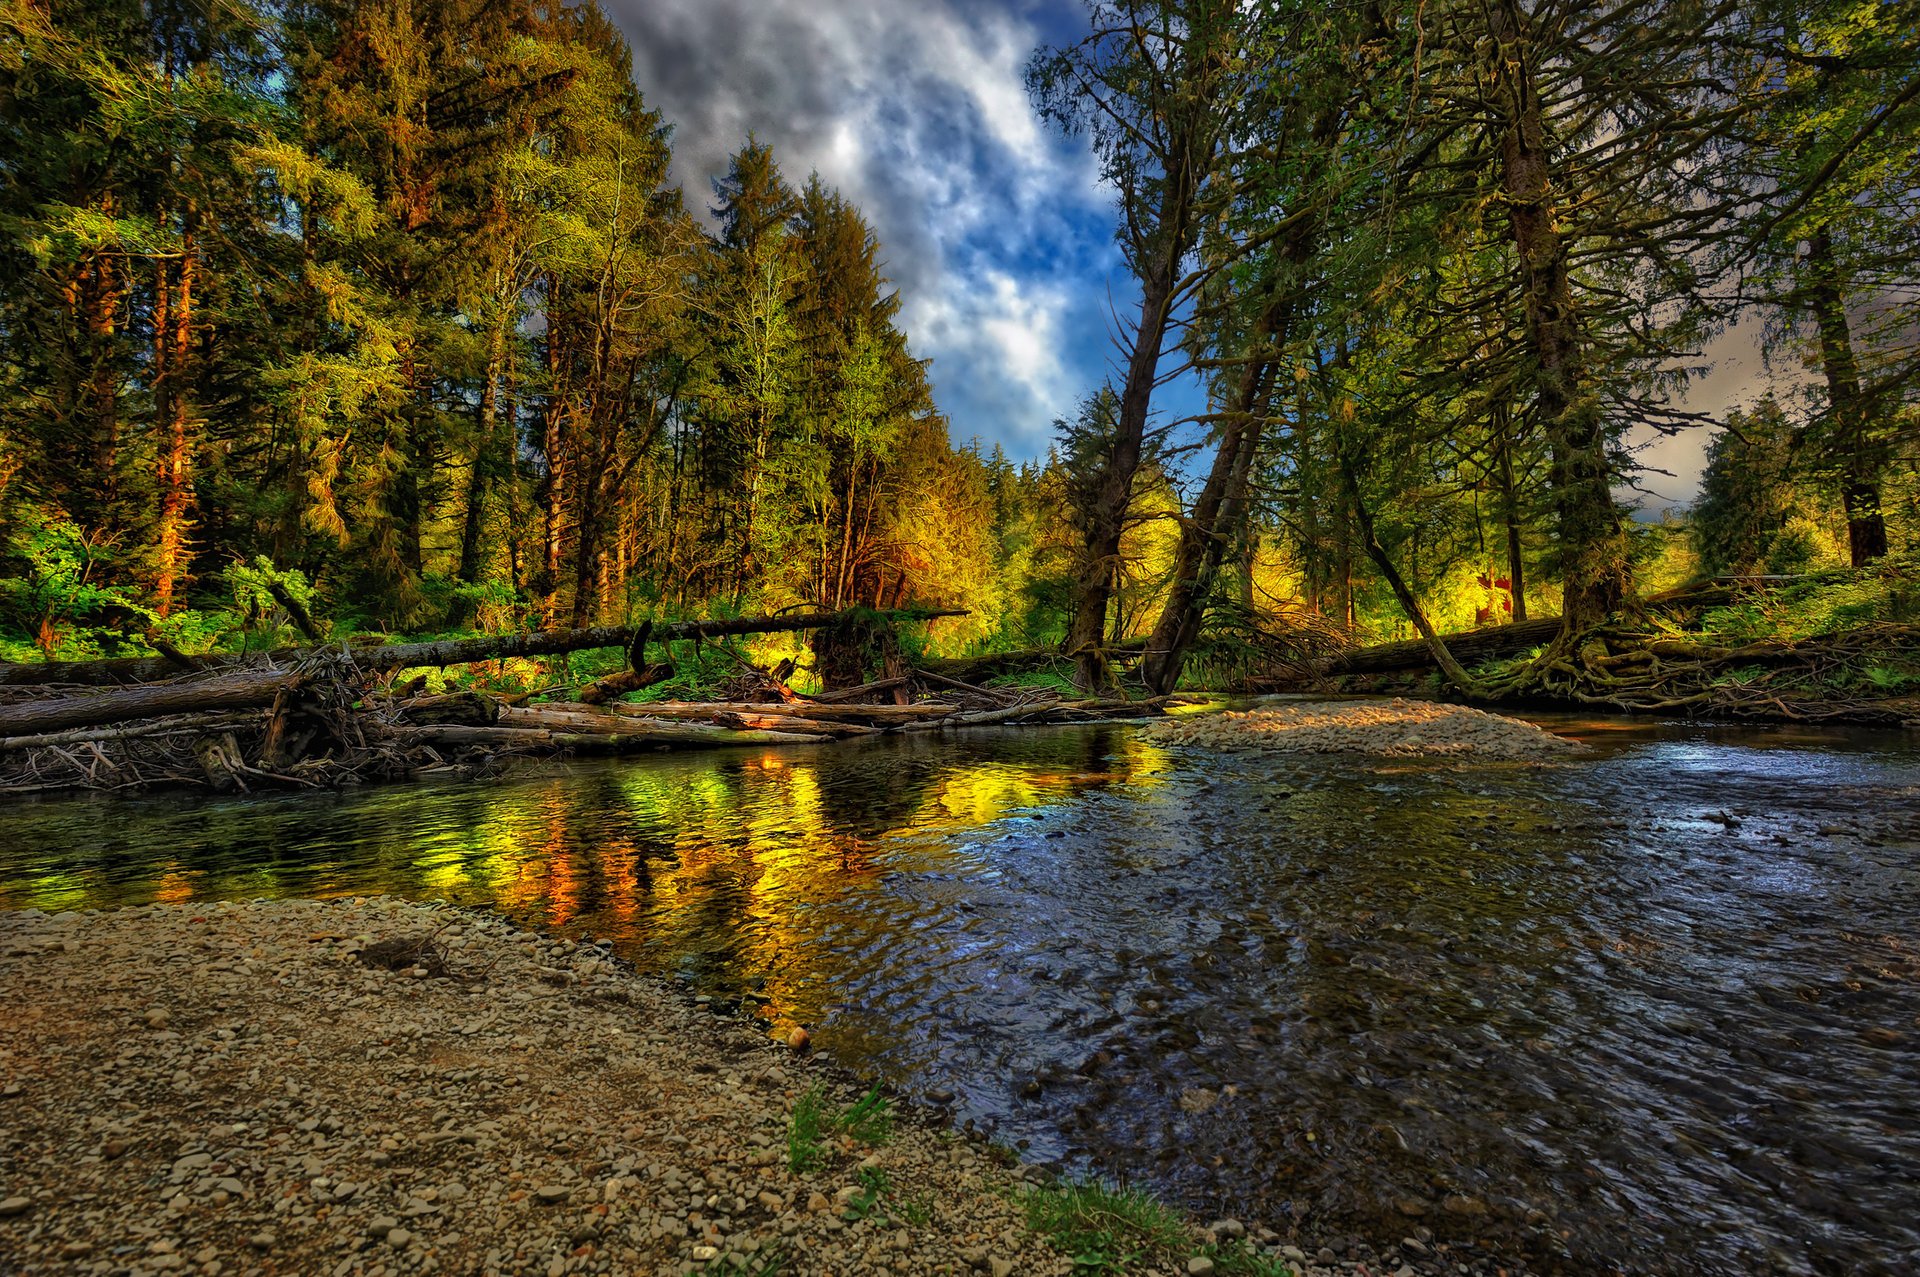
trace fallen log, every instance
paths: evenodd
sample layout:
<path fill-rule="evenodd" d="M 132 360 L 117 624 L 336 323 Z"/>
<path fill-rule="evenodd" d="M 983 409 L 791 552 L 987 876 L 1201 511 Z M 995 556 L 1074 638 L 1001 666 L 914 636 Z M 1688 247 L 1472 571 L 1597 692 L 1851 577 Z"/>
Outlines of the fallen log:
<path fill-rule="evenodd" d="M 745 714 L 776 714 L 825 722 L 852 722 L 885 723 L 935 718 L 954 712 L 956 706 L 934 702 L 923 702 L 900 706 L 885 704 L 824 705 L 806 702 L 698 702 L 677 701 L 634 704 L 618 704 L 610 707 L 615 713 L 646 717 L 697 720 L 721 712 Z"/>
<path fill-rule="evenodd" d="M 1449 650 L 1464 666 L 1515 654 L 1551 640 L 1561 632 L 1561 619 L 1554 617 L 1530 620 L 1481 630 L 1461 632 L 1439 636 Z M 1332 661 L 1327 672 L 1331 674 L 1379 673 L 1431 667 L 1435 662 L 1430 648 L 1425 639 L 1414 639 L 1355 649 Z"/>
<path fill-rule="evenodd" d="M 577 703 L 550 703 L 534 706 L 499 706 L 494 724 L 505 727 L 543 727 L 561 730 L 582 730 L 591 732 L 618 733 L 630 722 L 598 708 L 584 706 Z"/>
<path fill-rule="evenodd" d="M 1005 674 L 1025 672 L 1045 667 L 1064 658 L 1057 647 L 1037 647 L 968 657 L 927 659 L 921 662 L 920 672 L 933 673 L 962 682 L 975 683 Z M 1110 643 L 1105 650 L 1113 659 L 1124 660 L 1136 657 L 1144 652 L 1147 640 L 1143 637 Z"/>
<path fill-rule="evenodd" d="M 419 724 L 484 726 L 493 724 L 497 719 L 503 701 L 473 690 L 438 695 L 417 697 L 400 703 L 397 712 L 407 722 Z"/>
<path fill-rule="evenodd" d="M 47 698 L 0 706 L 0 736 L 18 736 L 187 713 L 269 707 L 283 689 L 304 684 L 304 678 L 287 670 L 247 671 L 219 677 L 123 688 Z"/>
<path fill-rule="evenodd" d="M 623 723 L 621 732 L 588 731 L 536 726 L 403 726 L 392 729 L 394 740 L 404 745 L 418 744 L 515 749 L 591 750 L 615 752 L 646 750 L 661 747 L 719 747 L 738 745 L 827 743 L 833 739 L 829 735 L 731 729 L 693 724 L 659 722 L 655 724 Z"/>
<path fill-rule="evenodd" d="M 227 711 L 171 716 L 121 725 L 79 727 L 56 732 L 0 736 L 0 752 L 87 743 L 103 744 L 177 732 L 205 732 L 258 723 L 258 714 L 248 711 Z"/>
<path fill-rule="evenodd" d="M 347 655 L 364 670 L 451 665 L 506 658 L 562 654 L 598 648 L 629 647 L 645 626 L 602 626 L 416 643 L 282 648 L 263 654 L 215 654 L 181 657 L 195 670 L 213 670 L 263 660 L 276 665 L 288 665 L 320 657 Z M 880 613 L 852 609 L 828 613 L 798 613 L 742 619 L 676 622 L 652 627 L 649 638 L 655 642 L 824 629 L 858 618 L 907 622 L 966 615 L 963 609 L 904 609 Z M 106 685 L 150 682 L 183 672 L 177 661 L 158 656 L 89 661 L 0 664 L 0 686 L 61 684 Z"/>
<path fill-rule="evenodd" d="M 824 733 L 837 737 L 883 734 L 886 729 L 852 721 L 831 721 L 769 713 L 740 713 L 724 710 L 712 716 L 716 725 L 738 729 L 757 729 L 809 733 Z"/>
<path fill-rule="evenodd" d="M 909 680 L 906 674 L 882 679 L 853 687 L 813 694 L 805 699 L 815 704 L 826 704 L 858 702 L 861 697 L 904 687 Z"/>

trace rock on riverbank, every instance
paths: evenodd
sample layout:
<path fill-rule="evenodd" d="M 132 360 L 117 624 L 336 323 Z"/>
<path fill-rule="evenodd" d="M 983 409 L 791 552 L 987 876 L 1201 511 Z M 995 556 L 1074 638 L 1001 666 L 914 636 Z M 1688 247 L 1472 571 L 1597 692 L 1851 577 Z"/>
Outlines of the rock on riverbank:
<path fill-rule="evenodd" d="M 1458 705 L 1395 698 L 1391 700 L 1308 702 L 1248 710 L 1180 716 L 1156 721 L 1146 729 L 1158 741 L 1228 750 L 1251 750 L 1279 753 L 1350 753 L 1389 757 L 1441 757 L 1496 761 L 1557 760 L 1584 752 L 1587 747 L 1525 722 Z"/>

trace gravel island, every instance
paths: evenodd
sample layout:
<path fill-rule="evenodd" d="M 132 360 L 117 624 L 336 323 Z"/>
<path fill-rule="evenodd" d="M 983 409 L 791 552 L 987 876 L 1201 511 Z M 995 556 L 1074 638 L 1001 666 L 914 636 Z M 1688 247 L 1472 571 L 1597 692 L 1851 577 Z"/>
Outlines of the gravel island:
<path fill-rule="evenodd" d="M 1182 715 L 1157 720 L 1145 730 L 1157 741 L 1227 750 L 1320 754 L 1340 753 L 1390 757 L 1426 757 L 1492 761 L 1559 760 L 1586 752 L 1587 746 L 1522 721 L 1459 705 L 1395 698 L 1391 700 L 1313 701 L 1277 706 Z"/>

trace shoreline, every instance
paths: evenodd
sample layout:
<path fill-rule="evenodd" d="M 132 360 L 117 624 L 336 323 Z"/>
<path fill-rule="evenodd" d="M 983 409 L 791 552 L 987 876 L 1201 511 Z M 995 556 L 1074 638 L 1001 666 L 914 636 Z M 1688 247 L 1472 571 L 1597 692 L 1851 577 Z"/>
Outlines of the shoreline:
<path fill-rule="evenodd" d="M 873 1146 L 830 1136 L 820 1166 L 790 1171 L 786 1134 L 795 1102 L 810 1092 L 848 1106 L 861 1094 L 837 1064 L 795 1053 L 736 1019 L 719 1017 L 656 977 L 637 974 L 598 944 L 541 936 L 481 910 L 372 898 L 151 905 L 62 915 L 16 910 L 0 916 L 0 1127 L 0 1249 L 25 1273 L 540 1273 L 993 1274 L 1069 1274 L 1073 1263 L 1027 1225 L 1021 1197 L 1048 1175 L 942 1126 L 943 1110 L 894 1107 L 892 1135 Z M 1523 1271 L 1413 1236 L 1376 1250 L 1345 1239 L 1305 1250 L 1261 1226 L 1189 1217 L 1189 1250 L 1128 1271 L 1165 1274 L 1254 1271 L 1192 1258 L 1217 1240 L 1309 1276 Z M 435 944 L 394 957 L 392 940 L 431 936 Z"/>

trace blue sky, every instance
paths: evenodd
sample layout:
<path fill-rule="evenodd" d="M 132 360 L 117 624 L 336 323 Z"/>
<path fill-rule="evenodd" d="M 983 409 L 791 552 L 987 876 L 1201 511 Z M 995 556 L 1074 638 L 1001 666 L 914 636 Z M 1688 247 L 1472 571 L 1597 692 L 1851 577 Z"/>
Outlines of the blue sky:
<path fill-rule="evenodd" d="M 1022 460 L 1045 453 L 1055 417 L 1070 415 L 1081 398 L 1108 379 L 1114 366 L 1113 315 L 1127 313 L 1137 296 L 1113 242 L 1114 204 L 1083 141 L 1063 138 L 1040 121 L 1025 92 L 1024 67 L 1037 45 L 1072 41 L 1085 30 L 1080 0 L 602 0 L 633 44 L 635 78 L 647 100 L 674 124 L 675 176 L 695 209 L 712 205 L 711 183 L 751 131 L 773 150 L 795 186 L 814 170 L 861 207 L 886 247 L 888 274 L 903 294 L 902 324 L 917 354 L 930 358 L 934 389 L 957 443 L 976 437 Z M 1713 370 L 1685 396 L 1685 406 L 1710 413 L 1757 397 L 1769 377 L 1760 366 L 1757 331 L 1750 325 L 1708 348 Z M 1673 475 L 1645 474 L 1645 513 L 1692 500 L 1708 434 L 1696 429 L 1676 438 L 1644 437 L 1641 461 Z M 1197 394 L 1177 386 L 1160 398 L 1173 413 L 1197 411 Z"/>

